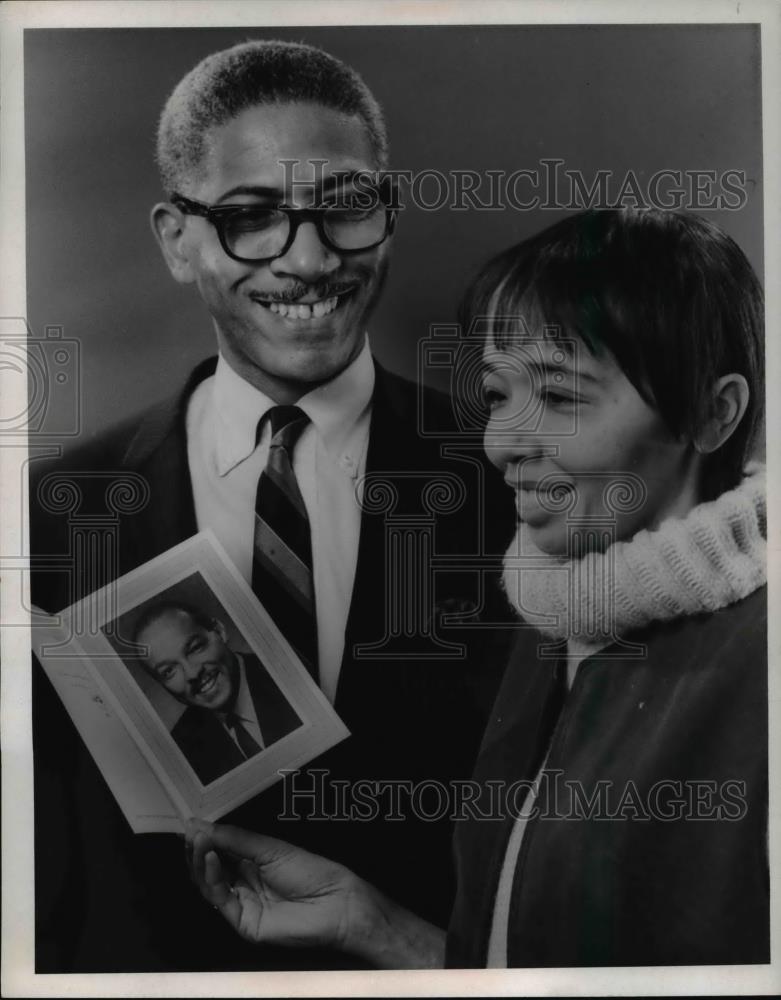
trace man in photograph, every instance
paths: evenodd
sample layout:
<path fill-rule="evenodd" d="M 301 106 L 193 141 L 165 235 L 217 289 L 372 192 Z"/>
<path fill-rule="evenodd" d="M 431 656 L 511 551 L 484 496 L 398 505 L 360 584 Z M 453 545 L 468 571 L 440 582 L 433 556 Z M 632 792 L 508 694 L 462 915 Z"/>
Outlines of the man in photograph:
<path fill-rule="evenodd" d="M 159 122 L 157 156 L 165 198 L 151 212 L 154 232 L 174 280 L 195 287 L 213 320 L 219 354 L 200 365 L 171 399 L 78 449 L 31 483 L 33 553 L 68 552 L 69 519 L 45 499 L 58 482 L 74 482 L 99 505 L 109 497 L 103 473 L 142 485 L 140 510 L 118 514 L 118 549 L 65 581 L 41 575 L 33 584 L 39 606 L 55 611 L 206 528 L 212 531 L 342 718 L 352 735 L 301 771 L 236 810 L 229 819 L 341 861 L 434 920 L 445 920 L 453 895 L 450 818 L 402 812 L 393 796 L 401 785 L 468 779 L 503 661 L 479 655 L 490 631 L 463 626 L 496 620 L 502 606 L 473 562 L 487 551 L 499 552 L 512 530 L 512 502 L 476 447 L 448 453 L 442 443 L 459 441 L 450 400 L 386 371 L 371 354 L 366 332 L 388 268 L 395 214 L 381 199 L 367 211 L 350 205 L 350 177 L 386 167 L 387 137 L 380 107 L 357 73 L 319 48 L 271 41 L 249 42 L 207 57 L 173 90 Z M 46 682 L 35 677 L 37 962 L 39 971 L 138 971 L 355 967 L 354 960 L 319 951 L 253 950 L 234 938 L 218 916 L 199 907 L 175 837 L 134 837 Z M 380 808 L 369 816 L 346 813 L 340 795 L 360 781 L 376 789 Z M 388 543 L 395 516 L 409 538 L 426 536 L 419 554 L 399 553 Z M 423 557 L 425 550 L 447 557 L 447 568 L 434 573 Z M 423 411 L 442 434 L 426 437 L 418 424 Z M 339 176 L 341 204 L 323 207 Z M 414 622 L 399 622 L 399 599 Z"/>
<path fill-rule="evenodd" d="M 158 602 L 146 608 L 135 625 L 134 641 L 145 650 L 143 664 L 151 677 L 186 708 L 172 727 L 171 734 L 203 784 L 207 784 L 255 756 L 300 725 L 300 720 L 256 656 L 230 649 L 224 624 L 197 608 L 174 602 Z"/>

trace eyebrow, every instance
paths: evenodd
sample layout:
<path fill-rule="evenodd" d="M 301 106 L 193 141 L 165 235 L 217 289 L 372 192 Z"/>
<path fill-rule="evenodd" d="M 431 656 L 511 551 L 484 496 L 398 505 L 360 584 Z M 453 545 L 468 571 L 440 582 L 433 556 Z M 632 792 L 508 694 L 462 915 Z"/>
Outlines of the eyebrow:
<path fill-rule="evenodd" d="M 602 380 L 600 377 L 587 371 L 582 370 L 576 366 L 546 362 L 539 363 L 531 360 L 528 365 L 542 376 L 546 376 L 559 373 L 577 379 L 583 379 L 594 384 L 601 384 Z"/>
<path fill-rule="evenodd" d="M 248 195 L 263 198 L 279 198 L 281 194 L 279 188 L 254 185 L 238 185 L 224 193 L 217 201 L 216 204 L 220 204 L 232 197 L 239 195 Z"/>
<path fill-rule="evenodd" d="M 233 197 L 241 195 L 253 196 L 259 198 L 270 198 L 279 199 L 284 197 L 284 192 L 276 186 L 252 185 L 241 184 L 232 188 L 220 196 L 215 204 L 221 204 Z M 328 192 L 339 187 L 347 187 L 353 183 L 356 177 L 366 174 L 374 174 L 372 171 L 354 169 L 341 172 L 337 172 L 324 178 L 321 185 L 312 184 L 311 187 L 318 189 L 323 193 Z M 304 187 L 306 182 L 297 182 L 297 187 Z"/>
<path fill-rule="evenodd" d="M 602 377 L 566 364 L 558 364 L 545 361 L 541 363 L 530 359 L 524 364 L 542 377 L 558 374 L 585 380 L 596 385 L 601 385 L 603 381 Z M 489 360 L 483 360 L 483 371 L 486 375 L 496 373 L 500 374 L 507 369 Z"/>

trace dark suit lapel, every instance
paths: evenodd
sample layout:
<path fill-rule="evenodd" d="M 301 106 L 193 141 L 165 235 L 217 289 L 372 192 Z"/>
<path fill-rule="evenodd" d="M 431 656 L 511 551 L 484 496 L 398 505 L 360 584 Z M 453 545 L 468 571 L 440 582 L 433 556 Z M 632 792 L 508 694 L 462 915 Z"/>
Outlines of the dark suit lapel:
<path fill-rule="evenodd" d="M 385 514 L 369 514 L 363 510 L 361 517 L 358 552 L 352 598 L 346 626 L 345 662 L 352 658 L 351 646 L 356 642 L 359 634 L 368 635 L 375 631 L 373 623 L 367 620 L 384 602 L 377 599 L 377 588 L 384 586 L 384 573 L 377 575 L 377 569 L 384 566 L 385 526 Z M 376 372 L 365 474 L 368 480 L 404 467 L 395 460 L 410 416 L 403 417 L 403 403 L 384 370 L 375 362 Z M 371 579 L 372 585 L 366 585 Z"/>
<path fill-rule="evenodd" d="M 267 671 L 255 656 L 244 654 L 245 672 L 246 679 L 265 746 L 269 746 L 289 733 L 299 726 L 301 721 Z"/>
<path fill-rule="evenodd" d="M 395 490 L 404 491 L 404 482 L 398 472 L 412 469 L 421 451 L 421 443 L 417 434 L 416 403 L 413 388 L 386 371 L 375 361 L 376 376 L 365 474 L 368 482 L 391 482 Z M 362 514 L 355 579 L 345 634 L 345 645 L 335 704 L 336 710 L 347 709 L 344 697 L 351 684 L 354 661 L 353 647 L 363 642 L 374 642 L 383 635 L 385 627 L 386 603 L 384 589 L 387 585 L 385 545 L 387 512 L 368 513 L 365 509 Z M 378 663 L 372 663 L 372 668 L 378 673 Z"/>
<path fill-rule="evenodd" d="M 191 707 L 185 711 L 171 731 L 172 736 L 204 784 L 208 784 L 244 762 L 244 757 L 213 712 Z"/>
<path fill-rule="evenodd" d="M 129 446 L 123 460 L 124 466 L 145 477 L 150 493 L 149 503 L 138 515 L 129 520 L 123 541 L 123 572 L 145 562 L 196 533 L 197 527 L 187 451 L 186 417 L 188 402 L 196 386 L 215 371 L 216 358 L 211 358 L 198 366 L 179 395 L 162 403 L 145 418 Z"/>

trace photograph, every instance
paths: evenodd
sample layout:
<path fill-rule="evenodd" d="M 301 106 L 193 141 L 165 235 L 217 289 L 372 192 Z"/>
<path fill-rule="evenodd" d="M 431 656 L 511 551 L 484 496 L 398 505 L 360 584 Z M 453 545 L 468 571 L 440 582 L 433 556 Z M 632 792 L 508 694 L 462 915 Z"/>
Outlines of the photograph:
<path fill-rule="evenodd" d="M 100 629 L 127 667 L 204 786 L 251 759 L 302 725 L 300 718 L 200 575 L 194 574 L 109 623 Z"/>
<path fill-rule="evenodd" d="M 134 832 L 156 830 L 146 802 L 159 798 L 160 783 L 178 814 L 181 834 L 190 818 L 216 819 L 251 798 L 350 734 L 211 533 L 207 531 L 196 535 L 54 616 L 41 612 L 33 631 L 33 649 Z M 167 811 L 157 832 L 167 832 L 171 821 Z"/>
<path fill-rule="evenodd" d="M 5 632 L 3 702 L 21 705 L 25 731 L 4 727 L 4 745 L 27 747 L 27 772 L 9 779 L 20 804 L 28 913 L 23 987 L 140 990 L 148 973 L 187 996 L 360 991 L 374 995 L 587 995 L 771 993 L 781 990 L 778 929 L 778 624 L 781 536 L 777 509 L 779 204 L 778 98 L 781 9 L 769 2 L 638 5 L 623 2 L 257 3 L 14 6 L 0 13 L 11 97 L 5 101 L 3 205 L 15 206 L 0 324 L 0 371 L 22 401 L 0 426 L 0 457 L 13 494 L 6 510 L 10 626 Z"/>

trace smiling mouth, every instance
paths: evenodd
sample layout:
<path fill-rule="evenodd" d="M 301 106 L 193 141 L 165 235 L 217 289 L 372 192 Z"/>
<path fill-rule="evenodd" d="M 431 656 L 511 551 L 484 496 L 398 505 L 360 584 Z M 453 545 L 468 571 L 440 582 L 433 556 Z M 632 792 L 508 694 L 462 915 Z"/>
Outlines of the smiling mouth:
<path fill-rule="evenodd" d="M 216 670 L 211 672 L 198 682 L 194 689 L 194 694 L 201 696 L 210 694 L 215 688 L 217 684 L 219 676 L 219 671 Z"/>
<path fill-rule="evenodd" d="M 337 295 L 311 302 L 284 302 L 273 300 L 266 300 L 253 295 L 253 300 L 271 312 L 288 320 L 307 320 L 320 319 L 332 313 L 353 294 L 354 288 Z"/>

